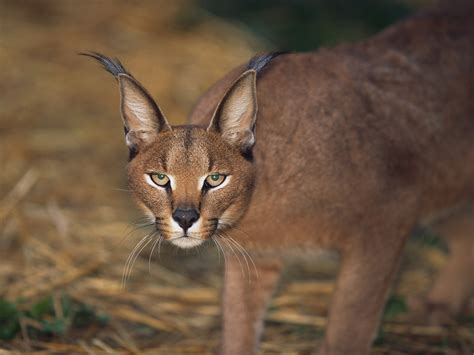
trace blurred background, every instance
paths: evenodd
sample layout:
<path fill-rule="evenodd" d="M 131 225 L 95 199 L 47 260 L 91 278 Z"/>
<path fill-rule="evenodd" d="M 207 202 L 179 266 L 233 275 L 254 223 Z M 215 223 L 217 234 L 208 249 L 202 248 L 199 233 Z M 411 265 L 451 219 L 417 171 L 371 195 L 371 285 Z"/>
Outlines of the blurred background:
<path fill-rule="evenodd" d="M 0 0 L 0 197 L 0 350 L 34 353 L 212 353 L 217 346 L 220 332 L 219 298 L 223 263 L 212 248 L 188 253 L 165 247 L 150 259 L 150 249 L 145 249 L 136 260 L 125 290 L 122 289 L 122 274 L 129 253 L 146 232 L 127 191 L 124 168 L 127 156 L 120 117 L 117 85 L 111 76 L 90 59 L 78 56 L 77 52 L 96 51 L 118 58 L 153 95 L 173 124 L 183 123 L 196 100 L 210 85 L 234 67 L 246 61 L 256 53 L 272 50 L 310 50 L 366 38 L 425 5 L 430 1 L 378 0 L 349 1 L 251 0 L 229 2 L 216 0 L 136 1 L 92 1 Z M 373 353 L 471 354 L 474 347 L 474 313 L 472 307 L 458 323 L 446 328 L 417 325 L 407 322 L 407 305 L 409 298 L 426 292 L 434 276 L 445 260 L 446 248 L 436 236 L 421 231 L 409 243 L 400 276 L 384 313 L 384 324 L 377 338 Z M 324 324 L 338 260 L 323 258 L 319 261 L 303 261 L 290 266 L 267 315 L 262 352 L 304 354 L 314 350 L 324 332 Z"/>

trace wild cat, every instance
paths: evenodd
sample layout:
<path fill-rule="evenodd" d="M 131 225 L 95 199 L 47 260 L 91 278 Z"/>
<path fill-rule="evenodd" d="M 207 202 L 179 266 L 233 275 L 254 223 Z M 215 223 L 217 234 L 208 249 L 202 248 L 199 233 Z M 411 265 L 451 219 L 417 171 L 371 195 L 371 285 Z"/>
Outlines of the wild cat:
<path fill-rule="evenodd" d="M 261 56 L 232 71 L 205 94 L 190 115 L 189 125 L 173 127 L 147 91 L 119 62 L 97 53 L 91 53 L 117 80 L 120 88 L 121 110 L 130 157 L 127 169 L 129 185 L 138 204 L 153 220 L 163 240 L 182 248 L 191 248 L 210 240 L 220 242 L 226 253 L 241 246 L 251 254 L 260 278 L 258 286 L 248 283 L 236 258 L 228 258 L 223 297 L 223 330 L 221 351 L 226 354 L 249 354 L 257 351 L 265 310 L 283 267 L 282 256 L 294 249 L 331 249 L 341 254 L 341 264 L 323 343 L 319 350 L 320 354 L 364 354 L 369 351 L 406 239 L 417 224 L 431 220 L 431 227 L 446 237 L 451 257 L 426 299 L 426 312 L 432 321 L 441 320 L 440 316 L 455 315 L 465 306 L 474 289 L 474 78 L 473 19 L 471 6 L 447 11 L 436 9 L 419 14 L 392 27 L 364 42 L 306 53 Z"/>

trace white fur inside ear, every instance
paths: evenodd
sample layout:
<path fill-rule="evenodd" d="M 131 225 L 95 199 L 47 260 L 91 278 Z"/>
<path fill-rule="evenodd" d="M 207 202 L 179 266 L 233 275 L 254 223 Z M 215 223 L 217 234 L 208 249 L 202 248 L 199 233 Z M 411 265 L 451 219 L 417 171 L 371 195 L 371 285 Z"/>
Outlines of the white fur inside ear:
<path fill-rule="evenodd" d="M 127 135 L 127 146 L 137 145 L 141 142 L 150 143 L 160 130 L 165 129 L 170 129 L 170 127 L 161 111 L 152 98 L 142 86 L 133 78 L 127 74 L 119 74 L 118 77 L 120 89 L 121 105 L 121 114 L 125 126 L 129 132 Z"/>
<path fill-rule="evenodd" d="M 231 102 L 227 103 L 226 108 L 226 116 L 224 120 L 225 127 L 230 131 L 236 130 L 240 130 L 241 121 L 243 116 L 247 111 L 252 110 L 253 106 L 252 101 L 251 103 L 247 96 L 240 96 Z"/>
<path fill-rule="evenodd" d="M 133 146 L 134 144 L 134 143 L 131 138 L 130 133 L 127 133 L 125 136 L 126 145 L 129 147 Z"/>
<path fill-rule="evenodd" d="M 139 122 L 139 126 L 144 130 L 150 130 L 156 128 L 156 123 L 150 118 L 154 117 L 154 113 L 147 106 L 147 102 L 138 98 L 131 97 L 133 98 L 125 100 L 125 104 L 130 111 Z"/>
<path fill-rule="evenodd" d="M 236 131 L 227 131 L 223 133 L 223 138 L 232 143 L 241 145 L 241 147 L 245 149 L 253 146 L 255 142 L 255 136 L 252 131 L 248 130 L 243 130 L 239 131 L 235 130 Z"/>
<path fill-rule="evenodd" d="M 223 138 L 231 144 L 243 151 L 252 147 L 255 142 L 254 132 L 256 116 L 258 111 L 255 82 L 255 71 L 248 71 L 241 76 L 233 85 L 217 108 L 210 127 L 218 128 Z"/>

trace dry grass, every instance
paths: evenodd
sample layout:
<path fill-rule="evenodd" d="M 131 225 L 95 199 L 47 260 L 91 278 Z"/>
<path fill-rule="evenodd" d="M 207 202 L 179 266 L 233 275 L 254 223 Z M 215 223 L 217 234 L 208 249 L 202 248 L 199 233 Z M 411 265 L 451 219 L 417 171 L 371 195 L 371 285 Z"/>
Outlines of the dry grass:
<path fill-rule="evenodd" d="M 133 246 L 145 232 L 142 228 L 134 231 L 130 221 L 137 218 L 125 187 L 123 168 L 126 156 L 118 113 L 118 96 L 114 81 L 94 63 L 76 55 L 78 51 L 96 50 L 119 57 L 134 74 L 158 99 L 169 118 L 175 123 L 181 123 L 199 94 L 215 80 L 235 65 L 245 61 L 265 45 L 241 29 L 222 22 L 192 7 L 192 2 L 179 1 L 110 2 L 94 1 L 10 1 L 0 0 L 0 111 L 0 297 L 18 306 L 21 329 L 13 340 L 0 342 L 1 352 L 56 353 L 212 353 L 218 341 L 220 316 L 219 299 L 222 265 L 213 249 L 203 250 L 199 256 L 164 248 L 160 259 L 155 255 L 149 272 L 149 248 L 137 259 L 126 289 L 122 289 L 121 280 L 124 263 Z M 290 268 L 270 308 L 262 351 L 266 353 L 307 353 L 316 346 L 324 327 L 337 264 L 332 260 L 308 262 Z M 474 348 L 472 308 L 466 320 L 447 328 L 416 326 L 404 321 L 401 313 L 384 322 L 383 335 L 373 353 L 415 353 L 470 354 Z M 444 262 L 445 254 L 437 248 L 409 246 L 401 280 L 395 292 L 401 299 L 426 291 L 434 273 Z M 80 327 L 70 324 L 63 300 L 65 294 L 73 304 L 92 306 L 96 315 L 107 315 L 104 322 L 95 320 Z M 47 321 L 64 321 L 66 331 L 61 335 L 44 331 L 44 322 L 30 312 L 44 296 L 51 300 L 52 311 L 47 314 Z"/>

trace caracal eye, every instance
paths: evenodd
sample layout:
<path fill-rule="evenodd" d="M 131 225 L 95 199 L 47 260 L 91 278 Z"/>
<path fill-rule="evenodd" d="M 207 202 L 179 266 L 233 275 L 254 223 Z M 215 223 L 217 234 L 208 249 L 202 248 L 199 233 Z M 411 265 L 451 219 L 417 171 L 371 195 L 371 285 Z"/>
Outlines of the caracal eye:
<path fill-rule="evenodd" d="M 168 176 L 164 174 L 160 173 L 151 173 L 149 175 L 152 181 L 157 185 L 162 187 L 166 186 L 169 182 L 170 180 Z"/>
<path fill-rule="evenodd" d="M 227 176 L 218 173 L 215 173 L 208 175 L 205 181 L 210 187 L 216 187 L 220 185 L 225 181 L 226 177 Z"/>

